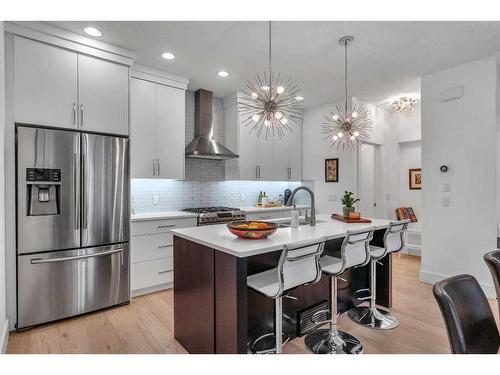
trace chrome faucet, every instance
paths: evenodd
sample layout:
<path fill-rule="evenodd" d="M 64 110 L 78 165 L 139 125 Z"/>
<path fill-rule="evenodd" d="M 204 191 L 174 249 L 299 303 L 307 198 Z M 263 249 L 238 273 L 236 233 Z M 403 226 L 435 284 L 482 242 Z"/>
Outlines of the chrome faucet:
<path fill-rule="evenodd" d="M 288 200 L 285 205 L 288 206 L 292 206 L 294 197 L 298 191 L 303 190 L 307 191 L 309 193 L 311 200 L 311 215 L 312 216 L 308 217 L 307 210 L 306 211 L 305 221 L 311 225 L 311 226 L 315 226 L 316 222 L 315 211 L 315 200 L 313 191 L 308 187 L 306 186 L 299 186 L 293 190 Z"/>

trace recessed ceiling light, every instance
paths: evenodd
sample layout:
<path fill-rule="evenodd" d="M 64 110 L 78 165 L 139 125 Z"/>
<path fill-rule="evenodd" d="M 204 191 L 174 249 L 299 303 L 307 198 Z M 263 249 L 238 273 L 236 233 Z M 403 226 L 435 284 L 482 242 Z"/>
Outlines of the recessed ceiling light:
<path fill-rule="evenodd" d="M 102 36 L 102 32 L 98 29 L 94 27 L 90 26 L 87 26 L 83 29 L 85 33 L 94 37 L 98 37 Z"/>
<path fill-rule="evenodd" d="M 163 52 L 161 56 L 163 56 L 161 57 L 167 60 L 171 60 L 175 59 L 175 55 L 173 53 L 169 52 Z"/>
<path fill-rule="evenodd" d="M 229 72 L 222 70 L 217 73 L 219 77 L 225 78 L 229 76 L 230 74 Z"/>
<path fill-rule="evenodd" d="M 297 95 L 295 98 L 295 100 L 300 101 L 304 100 L 304 97 L 300 95 Z"/>

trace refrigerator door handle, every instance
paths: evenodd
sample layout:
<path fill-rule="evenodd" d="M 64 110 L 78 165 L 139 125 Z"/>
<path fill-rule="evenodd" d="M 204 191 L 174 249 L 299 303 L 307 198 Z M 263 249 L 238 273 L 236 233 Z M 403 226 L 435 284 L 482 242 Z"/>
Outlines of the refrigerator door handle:
<path fill-rule="evenodd" d="M 88 143 L 87 134 L 82 134 L 83 147 L 82 154 L 82 162 L 81 166 L 82 170 L 82 203 L 83 201 L 82 207 L 82 211 L 83 229 L 88 229 L 88 196 L 89 188 L 88 184 L 89 182 L 87 169 L 88 169 L 87 153 Z"/>
<path fill-rule="evenodd" d="M 106 256 L 118 253 L 123 253 L 123 247 L 121 246 L 115 249 L 101 252 L 97 253 L 89 254 L 74 256 L 55 258 L 47 258 L 43 259 L 41 258 L 37 258 L 31 259 L 31 264 L 35 264 L 52 263 L 84 259 L 103 256 Z"/>
<path fill-rule="evenodd" d="M 80 201 L 79 197 L 80 193 L 79 176 L 80 173 L 79 168 L 79 154 L 74 152 L 73 156 L 74 160 L 73 159 L 74 164 L 73 181 L 74 182 L 73 211 L 74 229 L 79 231 L 80 227 Z"/>

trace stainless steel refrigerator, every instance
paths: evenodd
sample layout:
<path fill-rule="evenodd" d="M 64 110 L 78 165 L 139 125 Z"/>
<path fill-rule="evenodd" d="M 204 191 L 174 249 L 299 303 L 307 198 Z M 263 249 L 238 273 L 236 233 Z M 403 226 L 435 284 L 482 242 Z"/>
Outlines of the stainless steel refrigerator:
<path fill-rule="evenodd" d="M 130 298 L 129 193 L 129 138 L 17 125 L 16 129 L 17 211 L 17 329 L 23 328 L 127 302 Z"/>

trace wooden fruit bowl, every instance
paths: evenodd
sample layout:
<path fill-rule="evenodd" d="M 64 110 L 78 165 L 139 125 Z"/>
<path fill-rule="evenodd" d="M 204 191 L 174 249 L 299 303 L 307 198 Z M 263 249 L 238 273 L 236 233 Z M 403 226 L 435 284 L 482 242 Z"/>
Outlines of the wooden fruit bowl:
<path fill-rule="evenodd" d="M 231 222 L 227 224 L 229 231 L 236 236 L 240 238 L 247 239 L 263 239 L 275 233 L 278 228 L 278 224 L 276 223 L 261 221 L 239 221 L 237 222 Z"/>

